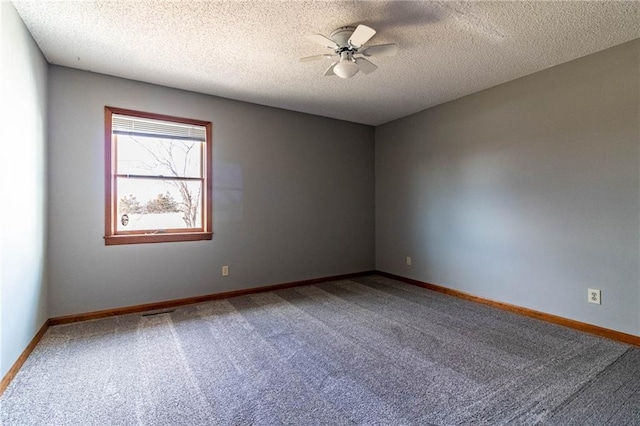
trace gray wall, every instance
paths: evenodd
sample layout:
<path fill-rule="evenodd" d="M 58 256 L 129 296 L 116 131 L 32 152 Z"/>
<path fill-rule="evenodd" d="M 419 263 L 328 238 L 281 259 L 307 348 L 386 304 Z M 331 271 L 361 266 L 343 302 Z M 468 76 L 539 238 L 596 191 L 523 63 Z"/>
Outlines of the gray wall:
<path fill-rule="evenodd" d="M 43 324 L 47 318 L 47 284 L 45 263 L 46 231 L 46 200 L 45 181 L 46 121 L 47 63 L 11 3 L 2 1 L 0 5 L 0 106 L 0 140 L 2 144 L 2 153 L 0 157 L 0 191 L 2 198 L 0 213 L 0 378 L 4 376 Z"/>
<path fill-rule="evenodd" d="M 60 67 L 53 65 L 50 69 L 49 228 L 50 316 L 56 316 L 186 297 L 374 269 L 374 152 L 372 127 L 239 102 Z M 212 121 L 213 125 L 214 165 L 214 236 L 212 241 L 115 246 L 104 246 L 104 134 L 103 111 L 105 105 Z M 221 265 L 230 265 L 230 277 L 221 277 Z"/>
<path fill-rule="evenodd" d="M 639 147 L 640 141 L 640 40 L 636 40 L 419 113 L 376 128 L 376 267 L 380 270 L 456 289 L 486 298 L 506 302 L 626 332 L 640 335 Z M 587 287 L 602 289 L 602 306 L 587 304 Z M 405 256 L 412 256 L 413 266 L 405 266 Z"/>

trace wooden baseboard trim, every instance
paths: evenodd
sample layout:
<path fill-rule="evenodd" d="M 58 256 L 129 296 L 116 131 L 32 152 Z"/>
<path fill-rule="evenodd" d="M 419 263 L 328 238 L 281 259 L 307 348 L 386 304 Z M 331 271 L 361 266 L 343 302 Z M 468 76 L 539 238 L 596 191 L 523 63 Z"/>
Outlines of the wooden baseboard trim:
<path fill-rule="evenodd" d="M 452 296 L 494 307 L 503 310 L 534 318 L 610 339 L 632 345 L 640 346 L 640 336 L 633 335 L 582 322 L 506 303 L 491 300 L 453 289 L 381 271 L 376 271 L 375 273 L 382 276 Z"/>
<path fill-rule="evenodd" d="M 300 286 L 317 284 L 330 281 L 349 279 L 373 274 L 375 271 L 365 271 L 363 272 L 353 273 L 320 278 L 285 283 L 251 288 L 206 295 L 180 299 L 110 309 L 70 315 L 50 318 L 49 323 L 50 326 L 103 318 L 114 316 L 173 308 L 181 306 L 211 301 L 258 293 L 278 290 Z"/>
<path fill-rule="evenodd" d="M 29 356 L 41 339 L 47 330 L 49 326 L 49 320 L 46 320 L 39 330 L 12 366 L 5 375 L 0 382 L 0 396 L 1 396 L 14 378 L 22 366 Z"/>

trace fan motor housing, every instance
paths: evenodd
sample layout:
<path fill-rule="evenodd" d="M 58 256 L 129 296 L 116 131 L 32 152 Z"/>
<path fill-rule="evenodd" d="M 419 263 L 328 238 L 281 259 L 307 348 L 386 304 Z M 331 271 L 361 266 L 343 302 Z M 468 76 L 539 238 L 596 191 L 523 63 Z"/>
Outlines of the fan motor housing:
<path fill-rule="evenodd" d="M 341 50 L 349 49 L 350 47 L 348 41 L 356 28 L 349 26 L 341 27 L 336 29 L 330 34 L 330 38 L 334 41 L 340 46 Z"/>

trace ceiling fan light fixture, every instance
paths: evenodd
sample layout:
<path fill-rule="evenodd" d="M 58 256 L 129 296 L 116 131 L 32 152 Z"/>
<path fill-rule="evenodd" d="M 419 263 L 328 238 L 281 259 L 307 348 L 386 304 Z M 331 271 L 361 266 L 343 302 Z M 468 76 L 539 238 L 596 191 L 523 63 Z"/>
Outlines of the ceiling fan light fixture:
<path fill-rule="evenodd" d="M 347 79 L 352 77 L 359 71 L 359 67 L 351 59 L 349 52 L 342 52 L 340 61 L 333 69 L 334 74 L 341 78 Z"/>

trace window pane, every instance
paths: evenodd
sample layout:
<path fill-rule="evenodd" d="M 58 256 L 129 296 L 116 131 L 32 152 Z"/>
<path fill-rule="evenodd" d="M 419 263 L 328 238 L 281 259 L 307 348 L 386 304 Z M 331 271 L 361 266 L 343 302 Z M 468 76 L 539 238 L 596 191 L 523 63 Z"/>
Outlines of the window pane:
<path fill-rule="evenodd" d="M 125 174 L 163 176 L 196 177 L 201 177 L 201 153 L 203 142 L 176 140 L 141 136 L 117 135 L 117 174 Z"/>
<path fill-rule="evenodd" d="M 117 197 L 116 228 L 117 232 L 124 231 L 157 230 L 187 228 L 202 228 L 201 205 L 202 181 L 183 181 L 152 179 L 139 179 L 120 177 L 117 180 Z"/>

